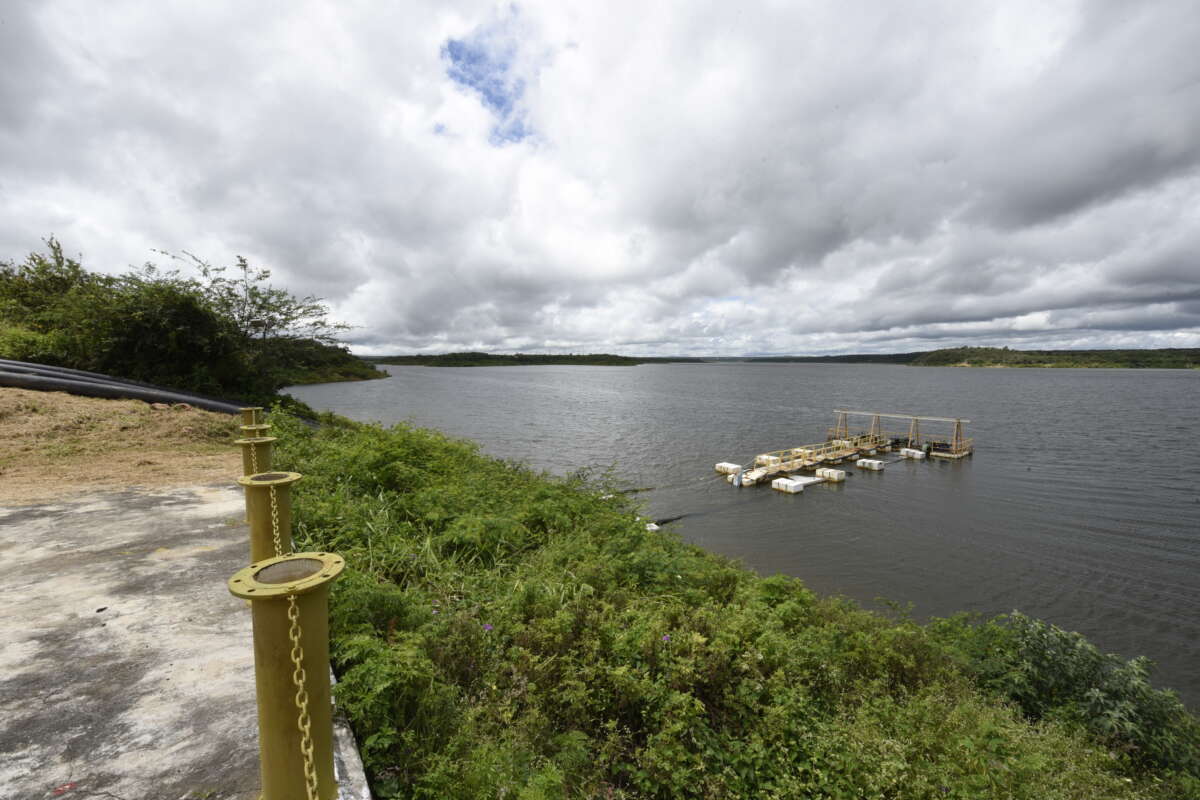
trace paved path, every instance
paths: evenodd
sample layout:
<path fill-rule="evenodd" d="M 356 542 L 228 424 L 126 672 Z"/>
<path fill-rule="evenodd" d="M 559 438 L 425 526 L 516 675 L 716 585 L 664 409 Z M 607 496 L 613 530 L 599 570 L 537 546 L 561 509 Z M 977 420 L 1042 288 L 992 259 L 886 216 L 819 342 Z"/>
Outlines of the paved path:
<path fill-rule="evenodd" d="M 246 605 L 228 594 L 225 580 L 249 560 L 241 490 L 229 486 L 176 490 L 105 493 L 54 505 L 0 509 L 0 604 L 4 621 L 0 628 L 0 799 L 19 800 L 94 798 L 189 800 L 252 800 L 259 790 L 255 694 L 250 618 Z M 341 797 L 367 798 L 357 754 L 344 728 L 340 733 L 338 766 Z"/>

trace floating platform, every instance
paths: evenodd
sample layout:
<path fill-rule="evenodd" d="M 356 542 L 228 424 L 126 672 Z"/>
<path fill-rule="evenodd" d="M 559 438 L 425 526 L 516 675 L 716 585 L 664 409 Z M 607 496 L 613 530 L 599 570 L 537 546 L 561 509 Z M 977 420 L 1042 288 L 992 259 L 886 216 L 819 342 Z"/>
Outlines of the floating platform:
<path fill-rule="evenodd" d="M 931 458 L 960 459 L 973 454 L 973 440 L 963 436 L 963 423 L 971 421 L 966 419 L 855 411 L 836 409 L 836 425 L 828 431 L 826 441 L 758 454 L 749 467 L 732 462 L 720 462 L 715 465 L 716 472 L 725 475 L 728 482 L 737 487 L 751 486 L 771 478 L 773 488 L 790 493 L 802 491 L 804 484 L 782 483 L 775 476 L 782 476 L 783 481 L 796 481 L 795 472 L 815 470 L 817 478 L 809 481 L 823 480 L 843 481 L 846 474 L 844 470 L 831 469 L 829 465 L 840 464 L 847 459 L 852 460 L 856 468 L 873 471 L 883 471 L 883 460 L 866 457 L 896 451 L 901 457 L 916 460 Z M 953 434 L 949 440 L 926 439 L 921 435 L 920 426 L 922 422 L 953 423 Z M 881 419 L 903 419 L 909 422 L 907 434 L 890 434 L 883 431 Z M 852 433 L 848 421 L 849 416 L 866 416 L 871 418 L 869 429 Z M 832 473 L 841 477 L 829 477 Z"/>

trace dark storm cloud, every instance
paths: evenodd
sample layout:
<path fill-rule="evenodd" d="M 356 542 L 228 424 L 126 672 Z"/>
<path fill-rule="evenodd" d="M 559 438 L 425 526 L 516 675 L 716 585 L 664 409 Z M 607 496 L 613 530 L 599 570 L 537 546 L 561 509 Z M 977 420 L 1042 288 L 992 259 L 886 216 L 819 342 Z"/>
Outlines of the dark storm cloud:
<path fill-rule="evenodd" d="M 813 3 L 802 7 L 541 3 L 501 6 L 417 2 L 399 10 L 300 2 L 280 11 L 227 3 L 93 4 L 10 2 L 0 13 L 0 258 L 19 258 L 53 233 L 93 267 L 112 271 L 182 249 L 219 264 L 243 253 L 294 291 L 326 297 L 356 328 L 351 341 L 375 352 L 472 348 L 735 354 L 771 347 L 780 352 L 916 349 L 950 343 L 1183 346 L 1200 344 L 1200 58 L 1200 16 L 1189 2 L 970 5 L 929 1 Z"/>

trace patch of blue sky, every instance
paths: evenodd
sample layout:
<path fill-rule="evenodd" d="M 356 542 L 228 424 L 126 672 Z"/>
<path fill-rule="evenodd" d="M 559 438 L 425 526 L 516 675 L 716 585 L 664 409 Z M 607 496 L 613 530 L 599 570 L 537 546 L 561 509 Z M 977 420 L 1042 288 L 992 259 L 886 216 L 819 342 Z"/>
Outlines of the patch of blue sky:
<path fill-rule="evenodd" d="M 520 103 L 525 90 L 525 81 L 516 74 L 514 65 L 517 53 L 517 43 L 508 19 L 493 24 L 479 27 L 462 39 L 447 39 L 440 52 L 446 64 L 447 75 L 458 84 L 477 93 L 483 105 L 495 115 L 497 120 L 489 140 L 496 145 L 521 141 L 533 132 L 526 123 Z"/>

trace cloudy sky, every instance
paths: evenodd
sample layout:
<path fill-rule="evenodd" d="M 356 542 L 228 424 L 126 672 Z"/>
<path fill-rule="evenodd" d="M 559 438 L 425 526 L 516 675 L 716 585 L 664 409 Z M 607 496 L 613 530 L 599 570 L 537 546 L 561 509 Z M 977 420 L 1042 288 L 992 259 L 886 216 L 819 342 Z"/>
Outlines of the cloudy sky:
<path fill-rule="evenodd" d="M 818 2 L 421 2 L 156 2 L 3 0 L 0 17 L 0 260 L 19 260 L 53 234 L 89 268 L 113 273 L 184 250 L 221 265 L 243 254 L 289 290 L 327 298 L 361 354 L 465 349 L 673 354 L 818 353 L 922 350 L 965 343 L 1026 347 L 1200 347 L 1200 16 L 1194 1 Z"/>

